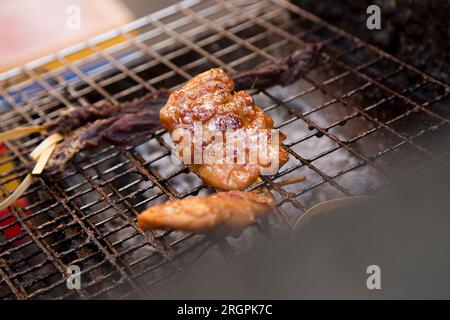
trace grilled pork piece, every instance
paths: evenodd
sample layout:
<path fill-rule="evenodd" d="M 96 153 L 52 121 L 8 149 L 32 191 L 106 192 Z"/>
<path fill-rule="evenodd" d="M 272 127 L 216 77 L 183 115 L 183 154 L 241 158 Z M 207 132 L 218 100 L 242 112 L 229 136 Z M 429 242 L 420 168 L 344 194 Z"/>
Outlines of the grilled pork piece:
<path fill-rule="evenodd" d="M 211 69 L 200 74 L 190 80 L 180 89 L 171 94 L 167 103 L 160 111 L 160 118 L 164 128 L 171 133 L 176 129 L 182 129 L 194 136 L 195 122 L 201 123 L 201 128 L 204 136 L 219 136 L 223 138 L 219 143 L 227 143 L 225 132 L 229 130 L 238 130 L 245 129 L 257 133 L 259 129 L 273 129 L 273 120 L 258 107 L 254 103 L 250 95 L 242 91 L 232 94 L 233 82 L 222 69 Z M 192 160 L 188 163 L 190 170 L 198 174 L 208 185 L 221 190 L 242 190 L 254 183 L 261 173 L 263 166 L 273 165 L 267 163 L 263 164 L 259 161 L 249 161 L 249 154 L 251 149 L 256 150 L 260 141 L 255 141 L 253 145 L 249 145 L 248 134 L 242 133 L 234 142 L 238 148 L 244 148 L 245 160 L 238 164 L 237 155 L 226 163 L 222 157 L 216 162 L 205 164 L 205 160 L 199 164 Z M 266 146 L 270 149 L 268 155 L 278 154 L 278 159 L 271 159 L 271 161 L 278 161 L 278 168 L 288 161 L 288 154 L 281 146 L 281 142 L 285 137 L 280 135 L 278 144 L 274 146 L 266 140 Z M 212 148 L 211 144 L 215 143 L 211 140 L 202 140 L 202 153 L 206 147 Z M 192 150 L 196 148 L 193 143 Z M 270 139 L 269 134 L 265 139 Z"/>
<path fill-rule="evenodd" d="M 255 222 L 256 219 L 265 216 L 275 205 L 271 199 L 263 195 L 250 192 L 236 191 L 229 191 L 216 193 L 205 197 L 191 197 L 179 200 L 171 200 L 163 204 L 152 207 L 141 213 L 137 218 L 138 224 L 143 230 L 154 229 L 175 229 L 190 232 L 202 232 L 213 230 L 218 233 L 225 233 L 243 228 Z"/>

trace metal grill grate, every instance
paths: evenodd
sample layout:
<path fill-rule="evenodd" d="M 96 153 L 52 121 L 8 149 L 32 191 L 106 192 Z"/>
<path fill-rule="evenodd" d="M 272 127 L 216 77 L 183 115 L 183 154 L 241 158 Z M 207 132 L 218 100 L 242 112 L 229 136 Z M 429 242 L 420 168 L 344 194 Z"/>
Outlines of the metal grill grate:
<path fill-rule="evenodd" d="M 289 232 L 306 208 L 320 201 L 344 195 L 374 193 L 401 177 L 425 166 L 448 161 L 449 109 L 447 98 L 450 86 L 370 46 L 285 1 L 255 1 L 187 0 L 75 47 L 0 75 L 0 123 L 2 132 L 20 125 L 39 124 L 57 116 L 60 110 L 74 104 L 126 101 L 161 87 L 171 88 L 207 69 L 218 66 L 227 71 L 246 70 L 264 61 L 285 56 L 306 42 L 321 42 L 325 47 L 323 56 L 317 67 L 304 78 L 289 86 L 253 92 L 253 97 L 274 119 L 276 126 L 289 136 L 284 145 L 290 154 L 290 161 L 274 176 L 265 176 L 260 184 L 270 187 L 278 202 L 278 212 L 237 237 L 218 238 L 172 231 L 143 233 L 135 224 L 136 213 L 168 199 L 210 192 L 194 174 L 189 173 L 186 167 L 172 163 L 167 133 L 162 131 L 125 147 L 104 146 L 93 151 L 78 155 L 62 175 L 53 180 L 38 179 L 20 200 L 0 217 L 0 299 L 57 298 L 118 298 L 150 296 L 169 279 L 188 272 L 198 264 L 225 259 L 231 253 L 242 253 L 276 233 Z M 26 175 L 27 154 L 43 139 L 38 135 L 8 142 L 0 155 L 0 189 L 5 197 L 13 185 Z M 67 267 L 74 264 L 82 268 L 82 290 L 68 290 L 66 286 Z M 280 179 L 304 174 L 308 179 L 303 183 L 286 187 L 277 183 Z M 121 39 L 116 45 L 105 48 L 105 40 Z M 72 61 L 83 50 L 88 51 L 88 57 Z"/>

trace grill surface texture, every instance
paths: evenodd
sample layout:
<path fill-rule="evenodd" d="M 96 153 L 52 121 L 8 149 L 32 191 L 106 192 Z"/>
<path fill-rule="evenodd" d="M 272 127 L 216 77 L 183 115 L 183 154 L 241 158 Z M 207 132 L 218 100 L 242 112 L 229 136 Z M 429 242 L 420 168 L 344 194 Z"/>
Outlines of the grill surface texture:
<path fill-rule="evenodd" d="M 43 124 L 71 106 L 130 101 L 161 88 L 173 89 L 200 72 L 216 67 L 230 73 L 247 70 L 263 62 L 282 58 L 310 43 L 322 44 L 323 51 L 317 65 L 301 79 L 289 85 L 249 91 L 257 104 L 274 119 L 275 127 L 288 136 L 283 145 L 289 153 L 289 162 L 274 176 L 264 176 L 252 189 L 267 187 L 276 199 L 277 209 L 265 219 L 235 235 L 221 237 L 166 230 L 144 233 L 136 224 L 137 214 L 152 206 L 174 199 L 214 193 L 182 164 L 173 161 L 170 154 L 171 144 L 168 133 L 162 130 L 123 146 L 103 145 L 77 155 L 62 174 L 49 178 L 37 178 L 29 189 L 17 203 L 0 213 L 0 299 L 28 299 L 147 298 L 164 289 L 165 283 L 189 273 L 198 266 L 225 262 L 230 255 L 244 254 L 255 247 L 262 246 L 274 236 L 288 236 L 303 213 L 314 204 L 334 198 L 353 195 L 373 195 L 401 178 L 425 167 L 448 164 L 450 110 L 448 101 L 449 85 L 319 19 L 310 13 L 283 0 L 259 1 L 186 0 L 81 44 L 0 75 L 0 130 L 5 131 L 19 126 Z M 0 154 L 0 193 L 5 199 L 26 175 L 29 162 L 28 154 L 44 139 L 38 134 L 5 142 Z M 71 264 L 81 267 L 81 290 L 68 290 L 66 282 Z M 304 175 L 306 181 L 284 186 L 278 181 Z M 123 41 L 104 49 L 102 43 L 117 36 Z M 85 49 L 90 53 L 86 58 L 74 61 L 70 57 Z"/>

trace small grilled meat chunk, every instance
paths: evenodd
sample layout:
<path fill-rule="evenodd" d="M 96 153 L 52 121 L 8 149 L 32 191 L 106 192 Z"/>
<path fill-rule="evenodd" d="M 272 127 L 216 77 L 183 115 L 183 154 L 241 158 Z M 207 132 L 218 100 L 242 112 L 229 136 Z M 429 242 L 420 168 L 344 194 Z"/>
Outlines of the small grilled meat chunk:
<path fill-rule="evenodd" d="M 225 130 L 238 130 L 247 129 L 247 133 L 252 132 L 257 133 L 259 129 L 273 129 L 273 120 L 256 105 L 250 95 L 242 91 L 232 94 L 233 86 L 233 81 L 222 69 L 211 69 L 200 74 L 190 80 L 180 89 L 173 92 L 165 106 L 160 110 L 160 118 L 164 128 L 171 133 L 177 129 L 187 130 L 193 137 L 196 121 L 201 122 L 202 132 L 208 132 L 209 136 L 218 135 L 225 137 Z M 215 188 L 223 190 L 243 190 L 255 182 L 260 175 L 263 167 L 271 164 L 258 162 L 249 162 L 249 150 L 257 148 L 258 141 L 252 145 L 248 143 L 248 134 L 240 134 L 234 143 L 240 148 L 244 148 L 245 158 L 244 164 L 234 160 L 229 162 L 199 163 L 190 160 L 189 166 L 190 170 L 198 174 L 206 183 Z M 272 148 L 268 153 L 278 155 L 277 163 L 280 168 L 288 159 L 288 154 L 281 146 L 281 142 L 285 137 L 281 134 L 278 143 L 274 148 L 270 142 L 266 144 Z M 213 141 L 202 141 L 204 151 Z M 220 143 L 226 143 L 227 139 L 223 138 Z M 193 151 L 196 146 L 192 146 Z"/>
<path fill-rule="evenodd" d="M 234 81 L 235 88 L 236 90 L 257 89 L 261 90 L 276 84 L 278 85 L 285 86 L 294 82 L 304 75 L 316 64 L 323 46 L 319 44 L 311 44 L 302 49 L 296 51 L 288 57 L 281 59 L 277 62 L 269 61 L 259 65 L 253 69 L 245 72 L 241 72 L 231 76 Z"/>
<path fill-rule="evenodd" d="M 217 233 L 226 233 L 241 229 L 255 222 L 256 219 L 263 217 L 275 206 L 273 200 L 263 195 L 250 192 L 238 191 L 229 191 L 227 192 L 220 192 L 204 197 L 190 197 L 179 200 L 170 200 L 163 204 L 152 207 L 141 213 L 137 218 L 138 224 L 143 230 L 156 229 L 172 229 L 181 230 L 189 232 L 204 232 L 213 230 Z"/>

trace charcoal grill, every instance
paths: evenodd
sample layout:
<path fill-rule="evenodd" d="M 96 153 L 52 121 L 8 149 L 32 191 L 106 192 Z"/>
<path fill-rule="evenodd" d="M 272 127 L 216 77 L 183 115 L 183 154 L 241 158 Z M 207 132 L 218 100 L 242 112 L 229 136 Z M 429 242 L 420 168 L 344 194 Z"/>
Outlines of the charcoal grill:
<path fill-rule="evenodd" d="M 290 160 L 275 176 L 264 176 L 254 188 L 268 186 L 277 200 L 277 211 L 266 220 L 244 230 L 242 234 L 223 238 L 172 231 L 142 232 L 135 224 L 135 215 L 146 208 L 171 199 L 212 192 L 182 164 L 173 163 L 170 156 L 170 144 L 167 133 L 161 130 L 128 146 L 118 147 L 107 145 L 78 155 L 63 174 L 52 180 L 38 178 L 17 203 L 1 214 L 0 221 L 0 299 L 67 298 L 146 298 L 163 289 L 166 282 L 187 274 L 200 265 L 225 261 L 230 255 L 243 254 L 255 246 L 262 245 L 274 235 L 290 233 L 306 208 L 321 201 L 347 195 L 373 194 L 405 176 L 427 166 L 445 164 L 448 159 L 450 109 L 448 103 L 449 85 L 344 32 L 286 1 L 256 1 L 186 0 L 81 44 L 0 75 L 0 124 L 2 132 L 20 125 L 37 125 L 57 116 L 61 110 L 70 106 L 107 101 L 113 103 L 129 100 L 161 87 L 172 88 L 201 72 L 213 67 L 220 67 L 227 71 L 246 70 L 262 62 L 285 56 L 306 43 L 323 43 L 324 51 L 318 65 L 302 79 L 286 87 L 275 86 L 264 91 L 252 90 L 253 97 L 275 120 L 276 126 L 289 136 L 284 145 L 290 154 Z M 6 197 L 14 184 L 26 176 L 27 155 L 44 138 L 34 135 L 6 142 L 0 158 L 2 169 L 0 176 L 2 196 Z M 82 290 L 69 290 L 66 285 L 70 265 L 81 266 Z M 304 175 L 308 180 L 294 185 L 280 185 L 280 179 Z M 73 60 L 81 51 L 88 52 L 87 58 Z M 114 46 L 105 46 L 112 38 Z"/>

